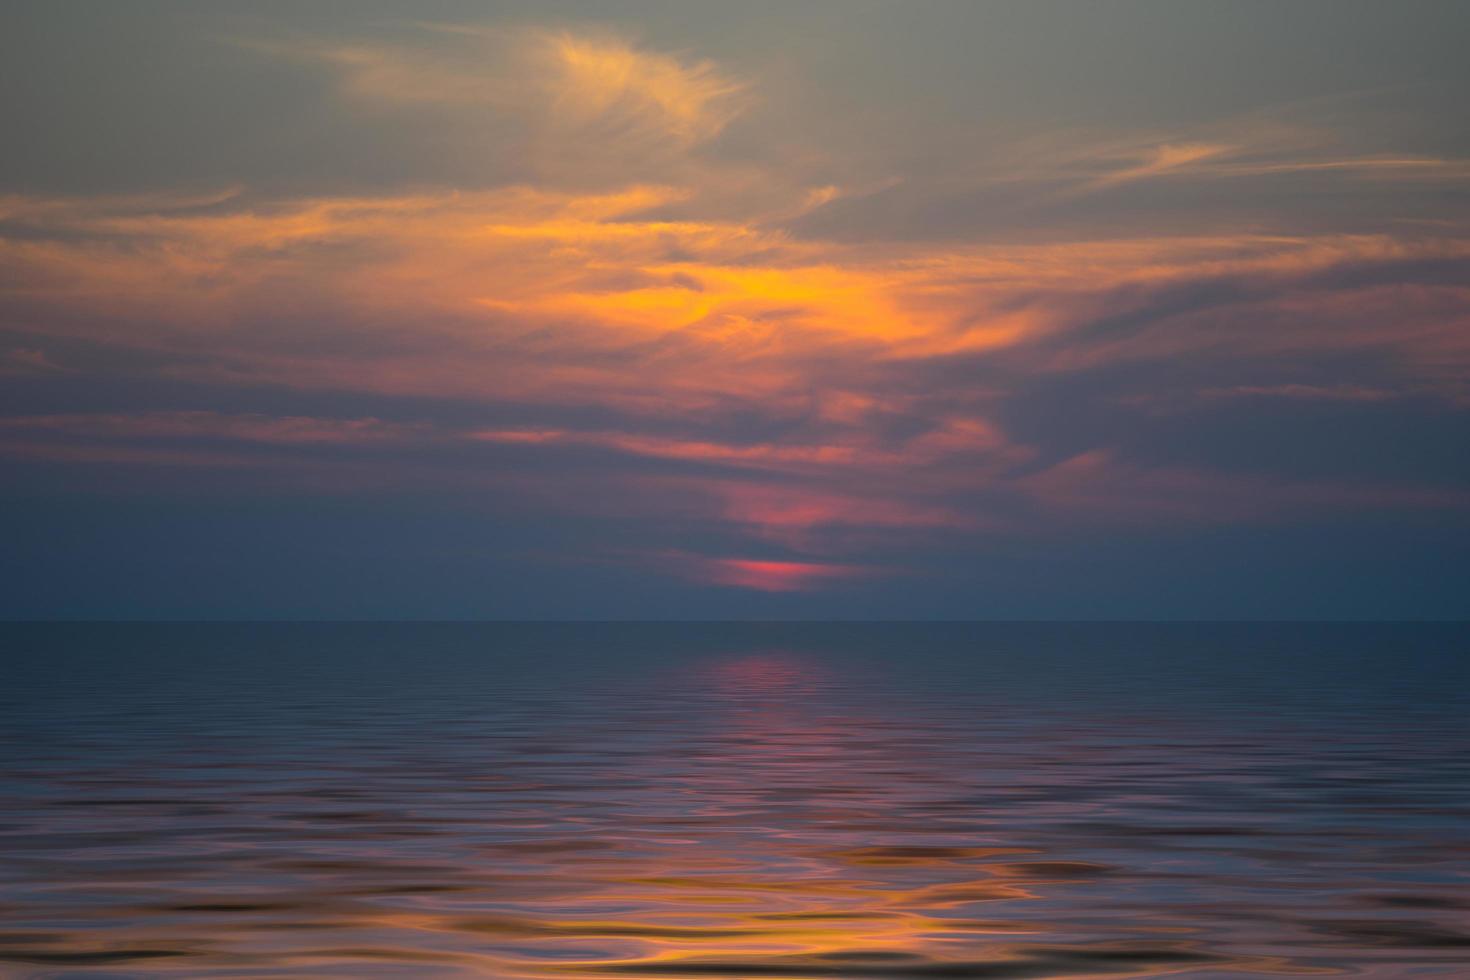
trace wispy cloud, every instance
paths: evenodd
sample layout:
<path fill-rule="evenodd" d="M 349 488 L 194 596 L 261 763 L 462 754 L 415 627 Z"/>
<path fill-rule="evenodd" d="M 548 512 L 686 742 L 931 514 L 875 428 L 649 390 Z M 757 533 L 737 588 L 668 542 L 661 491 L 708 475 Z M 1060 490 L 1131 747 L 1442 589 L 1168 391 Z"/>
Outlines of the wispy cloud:
<path fill-rule="evenodd" d="M 1325 511 L 1354 511 L 1397 508 L 1462 511 L 1470 506 L 1470 490 L 1405 484 L 1380 479 L 1349 484 L 1337 481 L 1291 479 L 1181 467 L 1150 467 L 1124 462 L 1108 449 L 1085 452 L 1017 481 L 1017 487 L 1046 509 L 1075 518 L 1107 519 L 1151 526 L 1163 521 L 1220 524 L 1291 519 L 1306 513 L 1319 516 Z"/>
<path fill-rule="evenodd" d="M 1208 399 L 1227 398 L 1280 398 L 1322 401 L 1375 402 L 1395 398 L 1399 393 L 1386 389 L 1355 385 L 1319 385 L 1291 383 L 1275 385 L 1240 385 L 1222 388 L 1210 388 L 1200 391 L 1200 396 Z"/>
<path fill-rule="evenodd" d="M 133 414 L 85 414 L 31 415 L 0 417 L 0 433 L 55 435 L 101 439 L 208 439 L 292 445 L 364 443 L 400 439 L 415 431 L 417 427 L 400 424 L 389 424 L 373 418 L 335 419 L 293 416 L 275 417 L 257 413 L 225 414 L 209 411 L 168 411 Z"/>
<path fill-rule="evenodd" d="M 307 37 L 239 42 L 248 48 L 322 69 L 354 111 L 435 120 L 461 145 L 482 145 L 487 167 L 530 175 L 540 183 L 587 186 L 682 172 L 691 166 L 690 154 L 719 134 L 753 102 L 752 85 L 710 61 L 652 50 L 609 30 L 556 30 L 429 23 L 392 39 L 341 40 Z"/>
<path fill-rule="evenodd" d="M 52 373 L 66 370 L 63 366 L 56 363 L 41 348 L 23 347 L 15 347 L 8 350 L 0 351 L 0 374 L 15 374 L 19 375 Z"/>
<path fill-rule="evenodd" d="M 1463 180 L 1462 160 L 1344 148 L 1321 130 L 1259 121 L 1167 132 L 1058 136 L 974 160 L 959 154 L 932 183 L 861 173 L 819 146 L 791 167 L 720 156 L 719 145 L 762 100 L 755 82 L 727 66 L 597 33 L 437 26 L 389 41 L 299 39 L 254 47 L 319 68 L 336 102 L 373 119 L 431 116 L 446 127 L 493 130 L 495 148 L 519 159 L 517 177 L 458 188 L 424 185 L 330 194 L 225 186 L 215 191 L 0 197 L 0 370 L 12 377 L 114 378 L 259 394 L 259 409 L 40 410 L 0 418 L 0 455 L 80 465 L 219 466 L 317 486 L 427 486 L 498 493 L 497 502 L 647 529 L 659 571 L 707 584 L 780 593 L 863 582 L 894 564 L 872 556 L 1072 523 L 1259 521 L 1319 509 L 1465 508 L 1464 493 L 1441 478 L 1383 479 L 1368 461 L 1339 481 L 1156 460 L 1121 447 L 1145 422 L 1208 405 L 1210 411 L 1384 408 L 1402 392 L 1463 408 L 1470 357 L 1470 242 L 1455 223 L 1376 222 L 1370 232 L 1344 232 L 1283 218 L 1276 226 L 1221 225 L 1177 198 L 1160 230 L 1113 230 L 1108 198 L 1293 174 L 1386 187 Z M 982 235 L 937 234 L 949 190 L 984 184 L 1034 208 L 1035 227 Z M 859 233 L 826 233 L 804 220 L 857 213 Z M 931 216 L 927 234 L 897 234 L 904 206 Z M 271 409 L 272 401 L 308 396 L 332 408 Z M 708 551 L 660 545 L 690 534 Z M 1144 397 L 1128 379 L 1143 370 L 1152 381 Z"/>

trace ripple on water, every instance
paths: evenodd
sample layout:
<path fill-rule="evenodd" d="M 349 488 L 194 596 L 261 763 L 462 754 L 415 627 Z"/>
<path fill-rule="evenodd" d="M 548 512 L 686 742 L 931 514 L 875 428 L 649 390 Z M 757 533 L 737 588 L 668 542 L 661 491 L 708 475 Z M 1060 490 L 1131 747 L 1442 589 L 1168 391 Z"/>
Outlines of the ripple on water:
<path fill-rule="evenodd" d="M 217 628 L 11 629 L 0 720 L 0 851 L 0 976 L 102 979 L 125 977 L 596 977 L 963 978 L 1342 975 L 1470 977 L 1465 879 L 1470 855 L 1464 632 L 1086 628 L 592 627 Z"/>

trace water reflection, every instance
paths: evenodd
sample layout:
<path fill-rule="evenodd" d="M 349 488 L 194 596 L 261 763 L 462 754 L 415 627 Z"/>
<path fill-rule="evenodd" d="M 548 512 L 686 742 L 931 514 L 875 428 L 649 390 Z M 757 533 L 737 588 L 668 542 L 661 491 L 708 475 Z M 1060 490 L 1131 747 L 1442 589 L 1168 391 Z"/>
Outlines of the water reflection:
<path fill-rule="evenodd" d="M 17 977 L 825 977 L 1466 976 L 1470 953 L 1464 885 L 1470 848 L 1462 629 L 1034 627 L 223 627 L 8 627 L 4 727 L 0 972 Z"/>

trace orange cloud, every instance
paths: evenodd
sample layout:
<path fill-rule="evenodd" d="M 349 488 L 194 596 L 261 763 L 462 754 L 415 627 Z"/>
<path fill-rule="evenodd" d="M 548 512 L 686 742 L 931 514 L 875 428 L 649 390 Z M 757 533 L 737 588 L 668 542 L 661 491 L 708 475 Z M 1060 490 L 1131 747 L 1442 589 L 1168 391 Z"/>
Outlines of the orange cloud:
<path fill-rule="evenodd" d="M 1251 515 L 1320 498 L 1327 489 L 1241 488 L 1219 474 L 1129 473 L 1086 457 L 1025 478 L 1013 474 L 1038 454 L 994 420 L 1008 381 L 987 389 L 943 365 L 992 364 L 1013 376 L 1061 375 L 1146 358 L 1301 356 L 1355 350 L 1393 358 L 1419 387 L 1451 385 L 1470 361 L 1470 291 L 1433 269 L 1470 260 L 1470 242 L 1427 237 L 1231 235 L 975 245 L 921 243 L 857 245 L 794 238 L 752 214 L 747 220 L 650 217 L 651 210 L 691 199 L 687 188 L 636 184 L 592 194 L 529 188 L 260 201 L 243 196 L 11 199 L 0 258 L 12 272 L 0 289 L 18 319 L 45 325 L 18 350 L 95 342 L 158 360 L 157 373 L 194 382 L 268 384 L 607 412 L 604 427 L 530 423 L 431 430 L 368 420 L 322 422 L 180 413 L 127 420 L 80 417 L 6 423 L 28 454 L 45 438 L 99 441 L 180 436 L 266 443 L 426 442 L 534 446 L 548 453 L 583 447 L 642 459 L 709 467 L 726 474 L 662 483 L 661 508 L 807 554 L 863 545 L 857 531 L 919 533 L 1007 524 L 974 502 L 974 494 L 1010 489 L 1051 508 L 1111 520 L 1134 513 L 1127 500 L 1147 500 L 1153 516 Z M 1349 506 L 1411 505 L 1416 490 L 1336 495 Z M 736 438 L 730 422 L 743 414 L 781 421 L 780 427 Z M 1425 282 L 1398 282 L 1423 266 Z M 636 489 L 619 506 L 636 507 Z"/>
<path fill-rule="evenodd" d="M 320 382 L 381 390 L 476 394 L 491 386 L 530 397 L 548 386 L 632 397 L 652 383 L 677 400 L 721 393 L 769 396 L 805 385 L 806 359 L 871 361 L 1002 351 L 1069 334 L 1172 285 L 1235 279 L 1256 292 L 1239 300 L 1295 319 L 1284 329 L 1252 329 L 1261 316 L 1239 317 L 1225 333 L 1214 324 L 1149 326 L 1061 349 L 1051 366 L 1070 369 L 1104 360 L 1204 349 L 1226 342 L 1242 350 L 1382 343 L 1427 363 L 1468 354 L 1459 323 L 1445 317 L 1445 301 L 1464 302 L 1450 284 L 1378 294 L 1397 312 L 1391 328 L 1362 317 L 1363 289 L 1351 301 L 1363 328 L 1326 330 L 1322 314 L 1349 289 L 1293 291 L 1293 283 L 1337 269 L 1470 258 L 1470 242 L 1430 238 L 1240 235 L 978 246 L 892 245 L 881 249 L 792 239 L 758 220 L 649 220 L 638 215 L 687 195 L 678 188 L 635 185 L 606 193 L 576 194 L 521 188 L 476 192 L 157 207 L 134 201 L 39 200 L 11 204 L 12 222 L 26 234 L 0 238 L 0 259 L 11 271 L 6 299 L 48 320 L 48 332 L 147 348 L 191 346 L 210 336 L 215 370 L 230 364 L 260 380 Z M 294 344 L 262 345 L 252 322 L 299 322 L 301 332 L 337 331 L 358 350 L 348 372 L 336 357 L 314 359 L 291 351 Z M 503 365 L 533 358 L 537 379 Z M 1433 320 L 1406 330 L 1417 306 Z"/>
<path fill-rule="evenodd" d="M 1164 143 L 1147 149 L 1141 162 L 1111 172 L 1090 182 L 1078 189 L 1077 193 L 1085 193 L 1141 180 L 1173 174 L 1196 168 L 1200 163 L 1226 155 L 1237 149 L 1226 144 L 1188 142 L 1184 143 Z"/>
<path fill-rule="evenodd" d="M 666 55 L 641 50 L 615 36 L 589 37 L 563 32 L 540 39 L 555 67 L 555 108 L 558 114 L 581 126 L 598 119 L 611 117 L 619 125 L 653 124 L 684 143 L 695 143 L 717 134 L 740 109 L 738 98 L 748 87 L 724 74 L 710 61 L 687 63 Z"/>
<path fill-rule="evenodd" d="M 1188 384 L 1193 396 L 1372 401 L 1379 391 L 1461 392 L 1470 364 L 1470 241 L 1450 226 L 1381 225 L 1365 235 L 1269 225 L 1236 230 L 1181 216 L 1182 232 L 1124 235 L 1042 222 L 1024 234 L 923 235 L 798 233 L 800 215 L 883 203 L 901 178 L 855 172 L 817 150 L 786 167 L 718 159 L 716 138 L 759 107 L 755 83 L 713 62 L 648 49 L 615 35 L 437 26 L 395 44 L 287 42 L 264 47 L 322 68 L 356 112 L 436 114 L 455 132 L 493 129 L 519 183 L 282 196 L 248 188 L 85 197 L 8 196 L 0 200 L 0 301 L 18 338 L 0 360 L 5 374 L 79 371 L 61 351 L 100 351 L 148 378 L 459 402 L 471 420 L 452 424 L 200 412 L 46 415 L 0 421 L 8 452 L 175 462 L 191 438 L 272 447 L 353 445 L 364 454 L 431 445 L 458 485 L 516 484 L 539 505 L 694 522 L 713 533 L 827 558 L 862 549 L 862 534 L 972 533 L 1016 523 L 993 505 L 998 496 L 1096 520 L 1246 518 L 1331 500 L 1342 506 L 1449 506 L 1443 493 L 1407 487 L 1338 488 L 1123 463 L 1106 445 L 1068 446 L 1065 461 L 1033 473 L 1025 469 L 1048 454 L 1016 434 L 1006 402 L 1027 388 L 1130 364 L 1312 362 L 1347 354 L 1392 367 L 1383 384 L 1352 385 L 1237 375 Z M 1011 155 L 955 162 L 953 181 L 1002 184 L 1024 203 L 1050 207 L 1077 195 L 1151 181 L 1242 180 L 1287 172 L 1349 174 L 1354 181 L 1462 180 L 1463 162 L 1404 154 L 1348 153 L 1305 127 L 1241 122 L 1192 132 L 1081 140 L 1070 135 Z M 693 565 L 706 580 L 753 588 L 811 588 L 856 578 L 863 564 L 711 559 Z M 604 462 L 593 493 L 556 476 L 547 458 Z"/>

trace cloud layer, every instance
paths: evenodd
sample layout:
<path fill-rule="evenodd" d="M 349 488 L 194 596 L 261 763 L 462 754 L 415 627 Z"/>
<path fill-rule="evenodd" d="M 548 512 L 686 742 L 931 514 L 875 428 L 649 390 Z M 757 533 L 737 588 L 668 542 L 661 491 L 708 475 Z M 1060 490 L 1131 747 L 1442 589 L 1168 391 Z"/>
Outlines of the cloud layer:
<path fill-rule="evenodd" d="M 1470 406 L 1470 244 L 1462 210 L 1470 163 L 1424 152 L 1362 152 L 1286 113 L 1103 137 L 1066 130 L 950 161 L 939 177 L 814 145 L 793 156 L 762 78 L 687 52 L 661 51 L 610 30 L 436 24 L 366 41 L 314 37 L 236 42 L 249 57 L 310 69 L 329 101 L 369 129 L 427 125 L 483 139 L 488 178 L 476 187 L 421 183 L 358 193 L 254 187 L 0 196 L 0 370 L 16 391 L 0 421 L 0 454 L 54 488 L 100 480 L 155 493 L 206 492 L 191 473 L 227 473 L 231 493 L 477 495 L 502 519 L 537 515 L 623 530 L 539 549 L 526 561 L 611 567 L 718 590 L 839 591 L 945 573 L 957 555 L 1055 532 L 1251 526 L 1425 511 L 1463 527 L 1470 495 L 1455 449 Z M 1220 220 L 1221 193 L 1253 215 L 1288 185 L 1308 190 L 1263 220 Z M 1434 221 L 1382 217 L 1427 193 L 1451 205 Z M 1323 195 L 1365 219 L 1321 221 Z M 1139 226 L 1140 209 L 1159 215 L 1152 232 Z"/>

